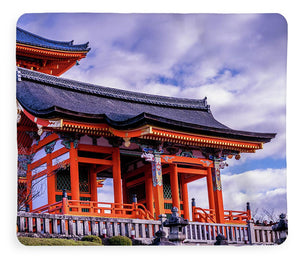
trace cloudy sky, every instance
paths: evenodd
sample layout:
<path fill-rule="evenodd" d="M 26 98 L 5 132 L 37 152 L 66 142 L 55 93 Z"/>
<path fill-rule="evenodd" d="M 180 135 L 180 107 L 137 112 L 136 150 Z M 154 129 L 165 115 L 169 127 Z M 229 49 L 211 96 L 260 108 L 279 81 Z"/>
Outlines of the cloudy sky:
<path fill-rule="evenodd" d="M 17 24 L 21 28 L 50 39 L 65 41 L 74 40 L 74 44 L 89 42 L 91 50 L 85 59 L 81 60 L 79 65 L 66 72 L 63 77 L 110 87 L 168 96 L 202 99 L 206 96 L 216 119 L 233 129 L 249 131 L 277 133 L 276 138 L 264 146 L 264 149 L 253 154 L 243 154 L 240 160 L 228 160 L 229 167 L 222 171 L 224 205 L 226 209 L 243 210 L 247 201 L 251 203 L 253 212 L 267 210 L 275 213 L 286 212 L 286 85 L 287 24 L 283 16 L 276 14 L 97 14 L 44 14 L 26 14 L 20 17 Z M 205 183 L 200 180 L 189 185 L 190 197 L 197 198 L 197 205 L 204 208 L 208 207 Z"/>

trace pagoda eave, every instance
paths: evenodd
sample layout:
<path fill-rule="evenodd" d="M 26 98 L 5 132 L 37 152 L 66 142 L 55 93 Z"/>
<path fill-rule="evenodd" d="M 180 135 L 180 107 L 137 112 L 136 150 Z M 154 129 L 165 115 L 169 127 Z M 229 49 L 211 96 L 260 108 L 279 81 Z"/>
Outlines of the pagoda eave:
<path fill-rule="evenodd" d="M 16 50 L 17 60 L 17 66 L 25 67 L 27 68 L 36 70 L 40 72 L 49 74 L 59 76 L 72 67 L 79 61 L 83 58 L 85 58 L 88 50 L 82 51 L 68 51 L 58 50 L 43 48 L 32 46 L 28 46 L 21 44 L 17 44 Z"/>
<path fill-rule="evenodd" d="M 125 145 L 130 143 L 130 138 L 138 138 L 151 141 L 168 142 L 180 145 L 186 145 L 196 147 L 206 147 L 230 150 L 246 153 L 252 153 L 259 149 L 263 149 L 263 142 L 255 142 L 233 139 L 223 138 L 212 136 L 175 131 L 168 130 L 151 125 L 146 125 L 135 129 L 125 130 L 118 130 L 105 123 L 96 124 L 70 121 L 57 118 L 55 119 L 45 119 L 39 118 L 31 114 L 19 105 L 19 106 L 22 111 L 30 120 L 36 124 L 40 135 L 45 129 L 47 129 L 65 132 L 70 132 L 90 135 L 110 137 L 118 137 L 123 138 Z"/>

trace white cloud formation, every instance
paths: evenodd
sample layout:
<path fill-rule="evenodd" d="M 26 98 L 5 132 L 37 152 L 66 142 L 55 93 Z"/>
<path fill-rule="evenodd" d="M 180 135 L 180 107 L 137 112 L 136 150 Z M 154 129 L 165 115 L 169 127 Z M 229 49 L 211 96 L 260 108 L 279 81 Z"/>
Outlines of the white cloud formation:
<path fill-rule="evenodd" d="M 286 191 L 286 169 L 259 169 L 257 170 L 249 171 L 233 175 L 221 175 L 223 194 L 224 208 L 229 210 L 245 210 L 246 204 L 249 201 L 253 212 L 263 209 L 273 211 L 278 215 L 282 212 L 287 212 Z M 196 199 L 197 205 L 202 208 L 208 208 L 208 204 L 206 183 L 205 179 L 201 179 L 192 183 L 188 184 L 189 194 L 190 199 L 194 197 Z"/>

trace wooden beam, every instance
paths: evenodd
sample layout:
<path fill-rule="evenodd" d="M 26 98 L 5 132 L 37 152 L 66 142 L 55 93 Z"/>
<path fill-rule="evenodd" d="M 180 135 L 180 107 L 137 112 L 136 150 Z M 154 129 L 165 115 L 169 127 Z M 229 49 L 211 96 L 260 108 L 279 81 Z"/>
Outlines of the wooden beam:
<path fill-rule="evenodd" d="M 33 152 L 36 152 L 43 147 L 49 143 L 54 141 L 60 138 L 59 137 L 58 135 L 54 133 L 55 134 L 52 134 L 44 138 L 43 140 L 39 141 L 38 145 L 34 146 Z"/>
<path fill-rule="evenodd" d="M 112 167 L 109 165 L 100 165 L 91 170 L 92 174 L 93 173 L 95 172 L 97 174 L 101 172 L 110 168 Z"/>
<path fill-rule="evenodd" d="M 98 153 L 112 154 L 113 148 L 111 147 L 104 147 L 92 145 L 83 144 L 79 144 L 78 146 L 78 150 L 81 151 L 93 152 Z"/>
<path fill-rule="evenodd" d="M 177 170 L 179 173 L 194 174 L 205 176 L 207 175 L 207 170 L 202 169 L 186 168 L 177 167 Z"/>
<path fill-rule="evenodd" d="M 135 179 L 129 182 L 126 182 L 126 187 L 129 188 L 136 185 L 141 183 L 145 183 L 145 176 L 141 177 L 137 179 Z"/>
<path fill-rule="evenodd" d="M 98 159 L 94 158 L 78 157 L 78 162 L 81 163 L 94 164 L 103 165 L 107 165 L 112 166 L 113 164 L 111 160 Z"/>
<path fill-rule="evenodd" d="M 149 165 L 147 165 L 147 164 L 143 166 L 138 168 L 126 173 L 126 178 L 129 178 L 141 173 L 146 171 L 148 169 Z"/>
<path fill-rule="evenodd" d="M 187 183 L 192 182 L 194 181 L 202 178 L 206 176 L 199 175 L 195 175 L 187 178 L 183 178 L 185 184 L 186 183 L 187 185 Z"/>

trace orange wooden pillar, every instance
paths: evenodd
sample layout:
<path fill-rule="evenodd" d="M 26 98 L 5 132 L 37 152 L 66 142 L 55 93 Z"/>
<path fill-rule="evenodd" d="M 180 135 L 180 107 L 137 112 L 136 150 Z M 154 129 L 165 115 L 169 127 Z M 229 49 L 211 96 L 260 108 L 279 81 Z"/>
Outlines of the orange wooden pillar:
<path fill-rule="evenodd" d="M 97 173 L 95 168 L 96 168 L 94 164 L 93 166 L 90 170 L 89 172 L 90 178 L 91 195 L 91 201 L 98 201 L 97 186 Z"/>
<path fill-rule="evenodd" d="M 78 152 L 74 145 L 74 142 L 71 142 L 70 145 L 70 174 L 71 192 L 71 200 L 80 200 L 79 179 L 79 175 L 78 158 Z"/>
<path fill-rule="evenodd" d="M 209 204 L 209 209 L 211 209 L 215 210 L 215 206 L 214 195 L 213 187 L 212 172 L 211 168 L 207 168 L 207 174 L 206 178 L 207 184 L 208 200 Z"/>
<path fill-rule="evenodd" d="M 48 204 L 50 205 L 55 203 L 56 202 L 55 193 L 55 174 L 52 169 L 52 162 L 51 153 L 47 153 L 46 157 L 47 169 L 47 184 L 48 200 Z"/>
<path fill-rule="evenodd" d="M 215 205 L 216 219 L 217 223 L 225 223 L 224 216 L 224 211 L 223 200 L 222 191 L 221 180 L 219 163 L 218 161 L 214 161 L 214 167 L 212 170 L 213 188 Z"/>
<path fill-rule="evenodd" d="M 112 166 L 113 178 L 114 196 L 114 202 L 117 203 L 122 203 L 122 189 L 121 170 L 120 151 L 118 147 L 114 147 L 113 150 L 112 154 L 112 158 L 113 168 Z"/>
<path fill-rule="evenodd" d="M 92 202 L 96 202 L 98 201 L 97 184 L 97 176 L 96 167 L 94 164 L 89 170 L 90 187 L 91 191 L 91 200 Z M 93 207 L 97 207 L 99 205 L 96 203 L 92 203 Z M 94 209 L 93 212 L 96 213 L 99 211 L 96 209 Z"/>
<path fill-rule="evenodd" d="M 156 219 L 158 219 L 159 215 L 165 214 L 164 213 L 164 206 L 163 187 L 162 173 L 161 164 L 161 159 L 159 154 L 155 154 L 154 156 L 154 160 L 152 163 L 152 176 L 153 190 L 153 194 L 155 206 L 155 211 Z"/>
<path fill-rule="evenodd" d="M 26 196 L 28 205 L 29 207 L 29 211 L 32 211 L 32 192 L 31 194 L 32 186 L 32 175 L 31 166 L 29 163 L 27 173 L 26 172 L 27 179 L 27 188 L 26 192 L 27 192 Z"/>
<path fill-rule="evenodd" d="M 190 220 L 189 207 L 188 190 L 187 184 L 184 180 L 184 175 L 182 174 L 181 173 L 180 178 L 182 190 L 183 209 L 184 213 L 184 219 L 186 219 Z"/>
<path fill-rule="evenodd" d="M 172 164 L 171 166 L 170 177 L 170 181 L 172 197 L 172 201 L 173 207 L 177 207 L 179 215 L 180 215 L 180 207 L 179 190 L 178 175 L 177 166 L 176 164 Z"/>
<path fill-rule="evenodd" d="M 147 209 L 149 210 L 152 215 L 154 215 L 153 198 L 153 193 L 152 178 L 151 167 L 148 167 L 150 168 L 146 170 L 145 175 L 145 183 L 146 197 L 146 201 Z"/>

